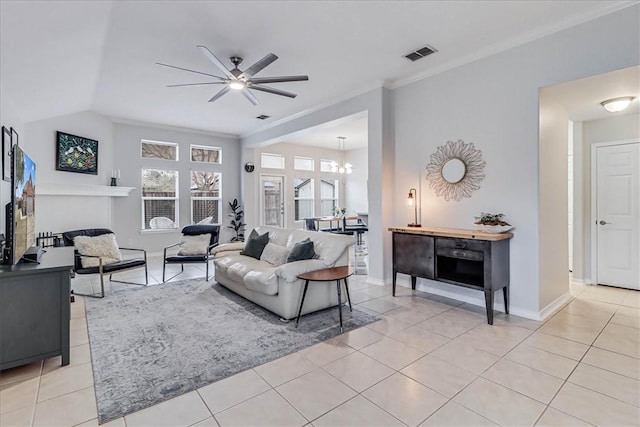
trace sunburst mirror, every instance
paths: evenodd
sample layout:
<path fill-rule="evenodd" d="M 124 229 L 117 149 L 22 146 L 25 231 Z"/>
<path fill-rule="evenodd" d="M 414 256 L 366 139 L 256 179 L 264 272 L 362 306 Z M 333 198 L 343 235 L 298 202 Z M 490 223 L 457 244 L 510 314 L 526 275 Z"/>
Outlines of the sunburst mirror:
<path fill-rule="evenodd" d="M 486 163 L 482 158 L 482 152 L 476 149 L 473 143 L 465 143 L 462 139 L 455 142 L 450 141 L 438 147 L 434 153 L 430 156 L 430 160 L 426 167 L 427 172 L 426 179 L 430 186 L 438 196 L 444 197 L 447 201 L 452 199 L 459 202 L 462 198 L 471 197 L 472 193 L 480 188 L 480 184 L 485 177 L 483 171 Z"/>

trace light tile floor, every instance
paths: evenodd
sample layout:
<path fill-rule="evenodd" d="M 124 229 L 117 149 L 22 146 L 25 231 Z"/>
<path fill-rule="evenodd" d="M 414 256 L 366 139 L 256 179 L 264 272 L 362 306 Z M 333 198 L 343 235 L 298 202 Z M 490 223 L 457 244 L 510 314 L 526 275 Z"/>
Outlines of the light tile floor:
<path fill-rule="evenodd" d="M 107 426 L 460 426 L 530 425 L 553 426 L 640 426 L 640 292 L 604 287 L 583 286 L 571 288 L 575 299 L 544 323 L 498 313 L 494 326 L 487 326 L 483 308 L 436 296 L 417 295 L 402 287 L 396 298 L 390 296 L 391 288 L 367 284 L 367 276 L 354 276 L 350 282 L 351 296 L 359 309 L 380 315 L 380 321 L 303 350 L 114 421 Z M 71 365 L 60 368 L 60 357 L 0 372 L 0 426 L 94 426 L 98 424 L 83 297 L 72 304 L 71 339 Z M 161 278 L 161 259 L 150 257 L 150 282 L 156 285 Z M 192 265 L 176 280 L 203 276 L 204 268 Z M 98 285 L 97 279 L 75 279 L 75 287 Z M 107 293 L 128 285 L 109 283 Z M 130 272 L 126 279 L 142 279 L 140 272 Z"/>

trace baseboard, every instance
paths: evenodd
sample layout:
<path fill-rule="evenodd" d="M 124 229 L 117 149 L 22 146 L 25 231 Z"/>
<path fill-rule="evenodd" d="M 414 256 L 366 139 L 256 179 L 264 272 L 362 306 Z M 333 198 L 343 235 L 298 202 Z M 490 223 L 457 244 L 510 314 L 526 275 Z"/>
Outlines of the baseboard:
<path fill-rule="evenodd" d="M 382 280 L 377 278 L 374 278 L 368 275 L 367 282 L 368 283 L 380 286 L 384 286 L 386 285 L 385 281 Z"/>
<path fill-rule="evenodd" d="M 570 278 L 570 284 L 575 285 L 586 285 L 590 283 L 590 279 L 578 279 Z"/>
<path fill-rule="evenodd" d="M 567 291 L 540 311 L 539 320 L 543 321 L 555 314 L 562 309 L 565 305 L 569 303 L 573 298 L 570 292 L 571 291 Z"/>
<path fill-rule="evenodd" d="M 422 291 L 449 298 L 484 308 L 485 308 L 484 294 L 482 292 L 469 290 L 469 292 L 478 293 L 478 297 L 457 292 L 453 292 L 430 285 L 428 279 L 422 279 L 416 284 L 416 289 Z M 535 311 L 529 310 L 514 306 L 510 304 L 510 314 L 521 317 L 533 320 L 541 320 L 541 313 Z M 411 288 L 410 278 L 406 277 L 398 277 L 397 284 L 406 287 Z M 494 310 L 504 312 L 504 303 L 500 301 L 494 301 Z M 463 290 L 468 290 L 465 288 L 460 288 L 456 287 L 456 289 Z"/>

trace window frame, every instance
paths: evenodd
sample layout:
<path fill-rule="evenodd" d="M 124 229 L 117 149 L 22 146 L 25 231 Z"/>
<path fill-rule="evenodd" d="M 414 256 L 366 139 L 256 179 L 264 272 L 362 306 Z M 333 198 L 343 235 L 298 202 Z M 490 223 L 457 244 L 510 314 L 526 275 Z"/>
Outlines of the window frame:
<path fill-rule="evenodd" d="M 171 169 L 152 167 L 143 167 L 140 169 L 141 173 L 140 177 L 141 179 L 141 222 L 142 226 L 141 231 L 143 233 L 149 233 L 168 232 L 178 230 L 180 222 L 179 215 L 180 210 L 179 207 L 179 171 L 175 169 Z M 158 170 L 176 172 L 175 183 L 176 188 L 174 197 L 154 197 L 144 196 L 144 185 L 142 181 L 143 171 L 146 170 Z M 145 200 L 174 200 L 175 219 L 174 222 L 175 226 L 171 228 L 162 228 L 158 229 L 146 228 L 145 217 Z"/>
<path fill-rule="evenodd" d="M 293 169 L 297 171 L 314 172 L 315 172 L 315 158 L 309 157 L 298 156 L 294 156 L 293 161 L 294 166 Z M 296 160 L 311 161 L 311 169 L 307 169 L 299 168 L 296 167 Z"/>
<path fill-rule="evenodd" d="M 335 160 L 324 159 L 320 159 L 320 172 L 323 173 L 333 173 L 331 170 L 331 166 L 333 163 L 337 163 L 337 161 Z M 325 170 L 323 168 L 324 163 L 329 165 L 329 169 Z"/>
<path fill-rule="evenodd" d="M 219 204 L 217 222 L 213 222 L 211 224 L 222 225 L 222 213 L 223 207 L 222 184 L 223 176 L 222 172 L 214 171 L 208 171 L 196 170 L 190 169 L 190 184 L 192 180 L 192 176 L 193 172 L 202 172 L 216 174 L 220 176 L 219 181 L 219 196 L 217 197 L 208 196 L 204 197 L 194 197 L 190 187 L 189 195 L 190 203 L 190 216 L 191 224 L 195 224 L 193 216 L 194 211 L 193 206 L 194 199 L 197 200 L 218 200 Z M 208 162 L 197 162 L 200 163 L 208 164 Z"/>
<path fill-rule="evenodd" d="M 293 182 L 294 184 L 293 193 L 294 207 L 294 211 L 293 213 L 294 217 L 294 221 L 301 221 L 305 218 L 297 218 L 296 202 L 301 200 L 306 201 L 311 201 L 312 203 L 311 208 L 312 216 L 315 216 L 316 197 L 315 184 L 316 184 L 315 177 L 306 177 L 294 176 Z M 311 197 L 302 197 L 296 196 L 296 188 L 295 181 L 298 179 L 302 180 L 303 182 L 310 181 L 311 187 L 310 187 L 312 192 Z"/>
<path fill-rule="evenodd" d="M 201 145 L 195 144 L 190 144 L 189 153 L 189 157 L 190 163 L 204 164 L 215 165 L 222 165 L 223 160 L 222 155 L 223 155 L 223 151 L 221 147 Z M 219 153 L 219 157 L 218 155 L 219 161 L 217 162 L 212 162 L 193 160 L 193 148 L 212 150 L 217 150 Z"/>
<path fill-rule="evenodd" d="M 340 194 L 340 180 L 336 178 L 337 179 L 331 179 L 320 178 L 320 189 L 319 193 L 320 209 L 321 210 L 320 214 L 322 215 L 322 201 L 334 201 L 334 210 L 330 215 L 336 215 L 335 210 L 336 207 L 339 207 Z M 330 183 L 331 180 L 334 186 L 334 197 L 330 198 L 322 198 L 322 183 L 325 182 Z"/>
<path fill-rule="evenodd" d="M 281 170 L 285 170 L 286 168 L 286 160 L 284 155 L 283 154 L 262 152 L 261 154 L 260 152 L 260 165 L 262 169 Z M 263 163 L 263 157 L 266 156 L 278 157 L 283 160 L 282 161 L 282 167 L 272 167 L 264 166 Z"/>
<path fill-rule="evenodd" d="M 158 160 L 162 161 L 179 162 L 180 160 L 179 151 L 179 143 L 174 142 L 162 141 L 151 140 L 142 138 L 140 141 L 140 153 L 141 159 L 146 160 L 154 160 L 152 161 Z M 143 156 L 142 148 L 143 144 L 159 145 L 174 146 L 176 149 L 176 159 L 166 159 L 154 157 L 147 157 Z"/>

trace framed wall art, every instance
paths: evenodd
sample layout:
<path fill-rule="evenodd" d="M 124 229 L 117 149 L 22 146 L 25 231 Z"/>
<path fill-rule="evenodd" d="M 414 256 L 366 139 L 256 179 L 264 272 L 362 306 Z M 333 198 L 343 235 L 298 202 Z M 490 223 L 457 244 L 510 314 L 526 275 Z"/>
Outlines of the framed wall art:
<path fill-rule="evenodd" d="M 2 128 L 2 179 L 5 181 L 11 181 L 11 153 L 12 147 L 11 134 L 11 130 L 3 125 Z"/>
<path fill-rule="evenodd" d="M 56 170 L 97 175 L 98 173 L 98 141 L 87 138 L 58 131 L 56 141 Z"/>

